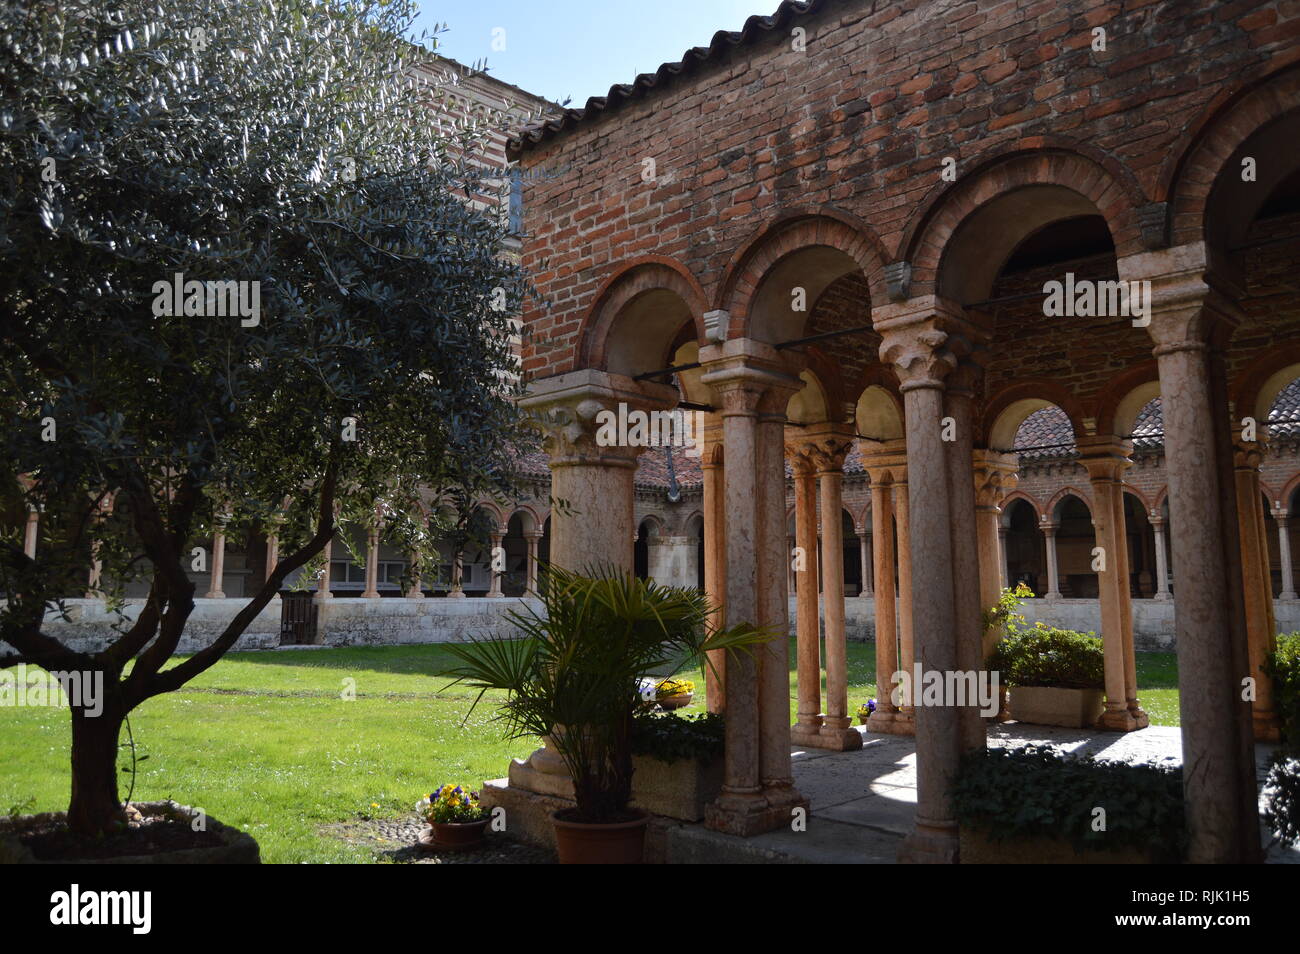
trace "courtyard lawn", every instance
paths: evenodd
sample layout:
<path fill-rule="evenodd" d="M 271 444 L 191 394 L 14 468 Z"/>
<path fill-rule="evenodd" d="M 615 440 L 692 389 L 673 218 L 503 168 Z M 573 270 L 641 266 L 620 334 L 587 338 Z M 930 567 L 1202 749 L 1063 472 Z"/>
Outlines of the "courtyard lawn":
<path fill-rule="evenodd" d="M 476 693 L 428 674 L 450 663 L 448 653 L 438 645 L 232 653 L 182 690 L 151 699 L 133 713 L 131 723 L 140 756 L 134 798 L 142 800 L 172 798 L 249 832 L 260 842 L 264 862 L 373 862 L 372 852 L 320 833 L 320 825 L 366 817 L 398 817 L 408 815 L 419 797 L 443 781 L 478 782 L 503 776 L 511 757 L 525 757 L 536 746 L 532 740 L 504 741 L 493 719 L 495 694 L 488 694 L 467 724 L 461 725 Z M 0 712 L 0 813 L 66 809 L 69 787 L 69 718 L 63 709 L 9 707 Z M 1137 654 L 1140 698 L 1156 725 L 1178 725 L 1176 666 L 1173 653 Z M 851 642 L 848 647 L 850 712 L 875 693 L 874 644 Z M 697 699 L 684 713 L 704 711 L 703 673 L 696 667 L 680 674 L 697 682 Z M 124 798 L 131 782 L 126 772 L 119 779 Z M 126 749 L 119 764 L 131 764 Z"/>

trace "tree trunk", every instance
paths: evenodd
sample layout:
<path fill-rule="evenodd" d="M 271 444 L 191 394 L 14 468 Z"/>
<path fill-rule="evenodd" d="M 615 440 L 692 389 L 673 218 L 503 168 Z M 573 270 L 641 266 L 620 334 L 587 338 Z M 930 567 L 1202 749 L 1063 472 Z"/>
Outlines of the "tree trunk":
<path fill-rule="evenodd" d="M 79 836 L 90 838 L 108 831 L 123 818 L 122 807 L 118 797 L 117 778 L 117 757 L 120 732 L 124 714 L 118 707 L 106 705 L 103 712 L 94 718 L 86 716 L 83 709 L 72 708 L 72 739 L 71 760 L 72 772 L 71 799 L 68 812 L 68 823 L 71 830 Z"/>

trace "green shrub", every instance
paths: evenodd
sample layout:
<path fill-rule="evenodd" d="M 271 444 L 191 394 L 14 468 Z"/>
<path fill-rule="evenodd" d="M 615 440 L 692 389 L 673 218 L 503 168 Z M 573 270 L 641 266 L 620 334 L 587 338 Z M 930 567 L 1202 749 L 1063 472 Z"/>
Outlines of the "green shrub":
<path fill-rule="evenodd" d="M 705 713 L 692 717 L 684 717 L 671 713 L 656 714 L 647 712 L 634 715 L 631 733 L 632 754 L 655 758 L 668 763 L 688 759 L 710 760 L 724 754 L 725 722 L 721 713 Z"/>
<path fill-rule="evenodd" d="M 1265 672 L 1275 680 L 1275 705 L 1281 721 L 1282 742 L 1291 750 L 1300 750 L 1300 632 L 1277 636 L 1277 647 L 1265 663 Z"/>
<path fill-rule="evenodd" d="M 1041 837 L 1068 839 L 1078 851 L 1135 848 L 1161 861 L 1181 861 L 1186 843 L 1181 768 L 1100 761 L 1088 756 L 1066 756 L 1050 746 L 1028 746 L 1017 749 L 976 750 L 964 756 L 954 790 L 957 818 L 962 825 L 977 829 L 995 840 Z M 1105 831 L 1095 830 L 1098 808 L 1104 809 Z"/>
<path fill-rule="evenodd" d="M 1264 789 L 1266 806 L 1264 816 L 1266 822 L 1284 844 L 1293 845 L 1300 844 L 1300 759 L 1278 753 L 1274 758 Z"/>
<path fill-rule="evenodd" d="M 1002 682 L 1009 686 L 1091 689 L 1104 689 L 1104 654 L 1102 640 L 1094 635 L 1049 627 L 1041 623 L 1031 629 L 1016 630 L 997 644 L 989 659 L 989 668 L 1001 673 Z"/>

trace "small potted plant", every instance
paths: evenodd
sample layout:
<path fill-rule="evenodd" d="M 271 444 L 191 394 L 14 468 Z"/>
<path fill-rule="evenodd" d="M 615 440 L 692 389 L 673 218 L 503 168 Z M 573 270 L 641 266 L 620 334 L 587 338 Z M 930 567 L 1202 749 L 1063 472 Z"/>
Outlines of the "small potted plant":
<path fill-rule="evenodd" d="M 418 802 L 416 808 L 429 826 L 420 836 L 421 846 L 445 851 L 460 851 L 471 850 L 482 845 L 490 818 L 488 811 L 480 805 L 478 795 L 460 785 L 445 784 Z"/>
<path fill-rule="evenodd" d="M 693 700 L 695 685 L 693 681 L 683 679 L 679 680 L 668 678 L 659 682 L 656 687 L 656 701 L 658 705 L 667 710 L 675 710 L 689 705 Z"/>
<path fill-rule="evenodd" d="M 873 698 L 858 706 L 857 713 L 860 724 L 867 725 L 870 717 L 876 710 L 876 702 Z"/>
<path fill-rule="evenodd" d="M 634 766 L 631 738 L 634 716 L 645 704 L 638 691 L 645 673 L 671 671 L 687 660 L 707 660 L 709 651 L 742 651 L 773 638 L 774 633 L 744 623 L 721 630 L 712 624 L 714 607 L 699 589 L 666 587 L 615 568 L 595 569 L 592 577 L 551 566 L 547 572 L 540 611 L 513 612 L 510 618 L 525 639 L 483 640 L 446 646 L 460 664 L 442 674 L 478 690 L 504 690 L 508 695 L 499 712 L 512 737 L 541 736 L 552 740 L 573 781 L 575 805 L 552 814 L 560 863 L 641 863 L 648 814 L 630 807 Z"/>

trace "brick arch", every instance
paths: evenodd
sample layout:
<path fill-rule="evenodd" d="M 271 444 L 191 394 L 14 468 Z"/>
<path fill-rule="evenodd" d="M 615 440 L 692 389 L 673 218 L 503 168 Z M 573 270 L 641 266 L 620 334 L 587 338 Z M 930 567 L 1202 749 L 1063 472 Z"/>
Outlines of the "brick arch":
<path fill-rule="evenodd" d="M 1024 490 L 1015 490 L 1006 496 L 1001 503 L 1000 508 L 1003 514 L 1009 513 L 1010 505 L 1017 500 L 1022 500 L 1029 504 L 1034 513 L 1036 525 L 1040 524 L 1044 511 L 1036 498 Z"/>
<path fill-rule="evenodd" d="M 1127 484 L 1121 484 L 1121 491 L 1136 498 L 1142 508 L 1144 515 L 1149 521 L 1151 508 L 1149 500 L 1141 490 L 1135 486 Z"/>
<path fill-rule="evenodd" d="M 505 527 L 516 515 L 520 515 L 525 519 L 521 520 L 522 532 L 541 532 L 545 519 L 538 511 L 527 505 L 520 505 L 513 508 L 510 513 L 505 519 Z"/>
<path fill-rule="evenodd" d="M 1059 407 L 1068 417 L 1074 430 L 1076 440 L 1087 433 L 1084 423 L 1087 416 L 1083 403 L 1070 391 L 1056 380 L 1048 378 L 1028 378 L 1011 382 L 1001 388 L 986 400 L 981 418 L 979 439 L 985 442 L 989 441 L 994 428 L 1005 411 L 1020 400 L 1039 399 Z"/>
<path fill-rule="evenodd" d="M 1163 512 L 1163 508 L 1168 498 L 1168 485 L 1166 484 L 1160 488 L 1154 496 L 1152 509 Z"/>
<path fill-rule="evenodd" d="M 1128 168 L 1086 144 L 1072 143 L 1066 146 L 1039 137 L 1004 146 L 984 156 L 955 183 L 941 183 L 934 187 L 914 214 L 900 242 L 898 257 L 912 264 L 912 295 L 926 293 L 937 287 L 940 262 L 954 235 L 969 216 L 991 201 L 1025 187 L 1041 185 L 1063 186 L 1088 200 L 1107 221 L 1118 257 L 1143 251 L 1137 209 L 1147 202 L 1141 188 Z"/>
<path fill-rule="evenodd" d="M 1257 405 L 1270 378 L 1293 365 L 1300 365 L 1300 343 L 1291 343 L 1267 348 L 1241 370 L 1231 384 L 1230 394 L 1237 417 L 1257 414 Z"/>
<path fill-rule="evenodd" d="M 704 341 L 703 315 L 707 308 L 707 297 L 701 285 L 684 265 L 667 256 L 648 255 L 617 265 L 602 283 L 579 329 L 573 353 L 573 369 L 603 368 L 608 360 L 608 346 L 610 335 L 620 311 L 633 300 L 648 292 L 662 289 L 673 292 L 682 300 L 691 313 L 697 340 Z"/>
<path fill-rule="evenodd" d="M 1290 515 L 1289 505 L 1292 496 L 1300 486 L 1300 473 L 1296 473 L 1288 482 L 1284 487 L 1280 499 Z"/>
<path fill-rule="evenodd" d="M 1179 245 L 1200 241 L 1204 236 L 1204 218 L 1210 193 L 1231 156 L 1249 137 L 1269 123 L 1300 107 L 1300 49 L 1289 53 L 1292 62 L 1280 69 L 1255 76 L 1216 96 L 1189 127 L 1176 148 L 1172 149 L 1161 172 L 1156 192 L 1157 201 L 1167 201 L 1172 244 Z"/>
<path fill-rule="evenodd" d="M 713 308 L 727 311 L 732 315 L 727 337 L 742 337 L 748 334 L 748 317 L 754 294 L 771 267 L 786 256 L 803 248 L 826 247 L 837 249 L 855 261 L 867 279 L 871 301 L 879 303 L 887 300 L 884 270 L 887 257 L 884 246 L 869 226 L 851 214 L 829 207 L 786 209 L 762 228 L 750 241 L 735 252 L 725 268 Z"/>
<path fill-rule="evenodd" d="M 1053 515 L 1057 508 L 1066 497 L 1072 496 L 1078 498 L 1086 507 L 1091 518 L 1093 514 L 1093 502 L 1090 495 L 1071 485 L 1059 489 L 1052 497 L 1042 512 L 1049 516 Z"/>
<path fill-rule="evenodd" d="M 1137 387 L 1153 382 L 1159 382 L 1158 365 L 1154 358 L 1135 365 L 1116 374 L 1104 384 L 1095 400 L 1095 410 L 1093 416 L 1096 420 L 1098 435 L 1104 435 L 1113 433 L 1116 415 L 1121 404 Z"/>

